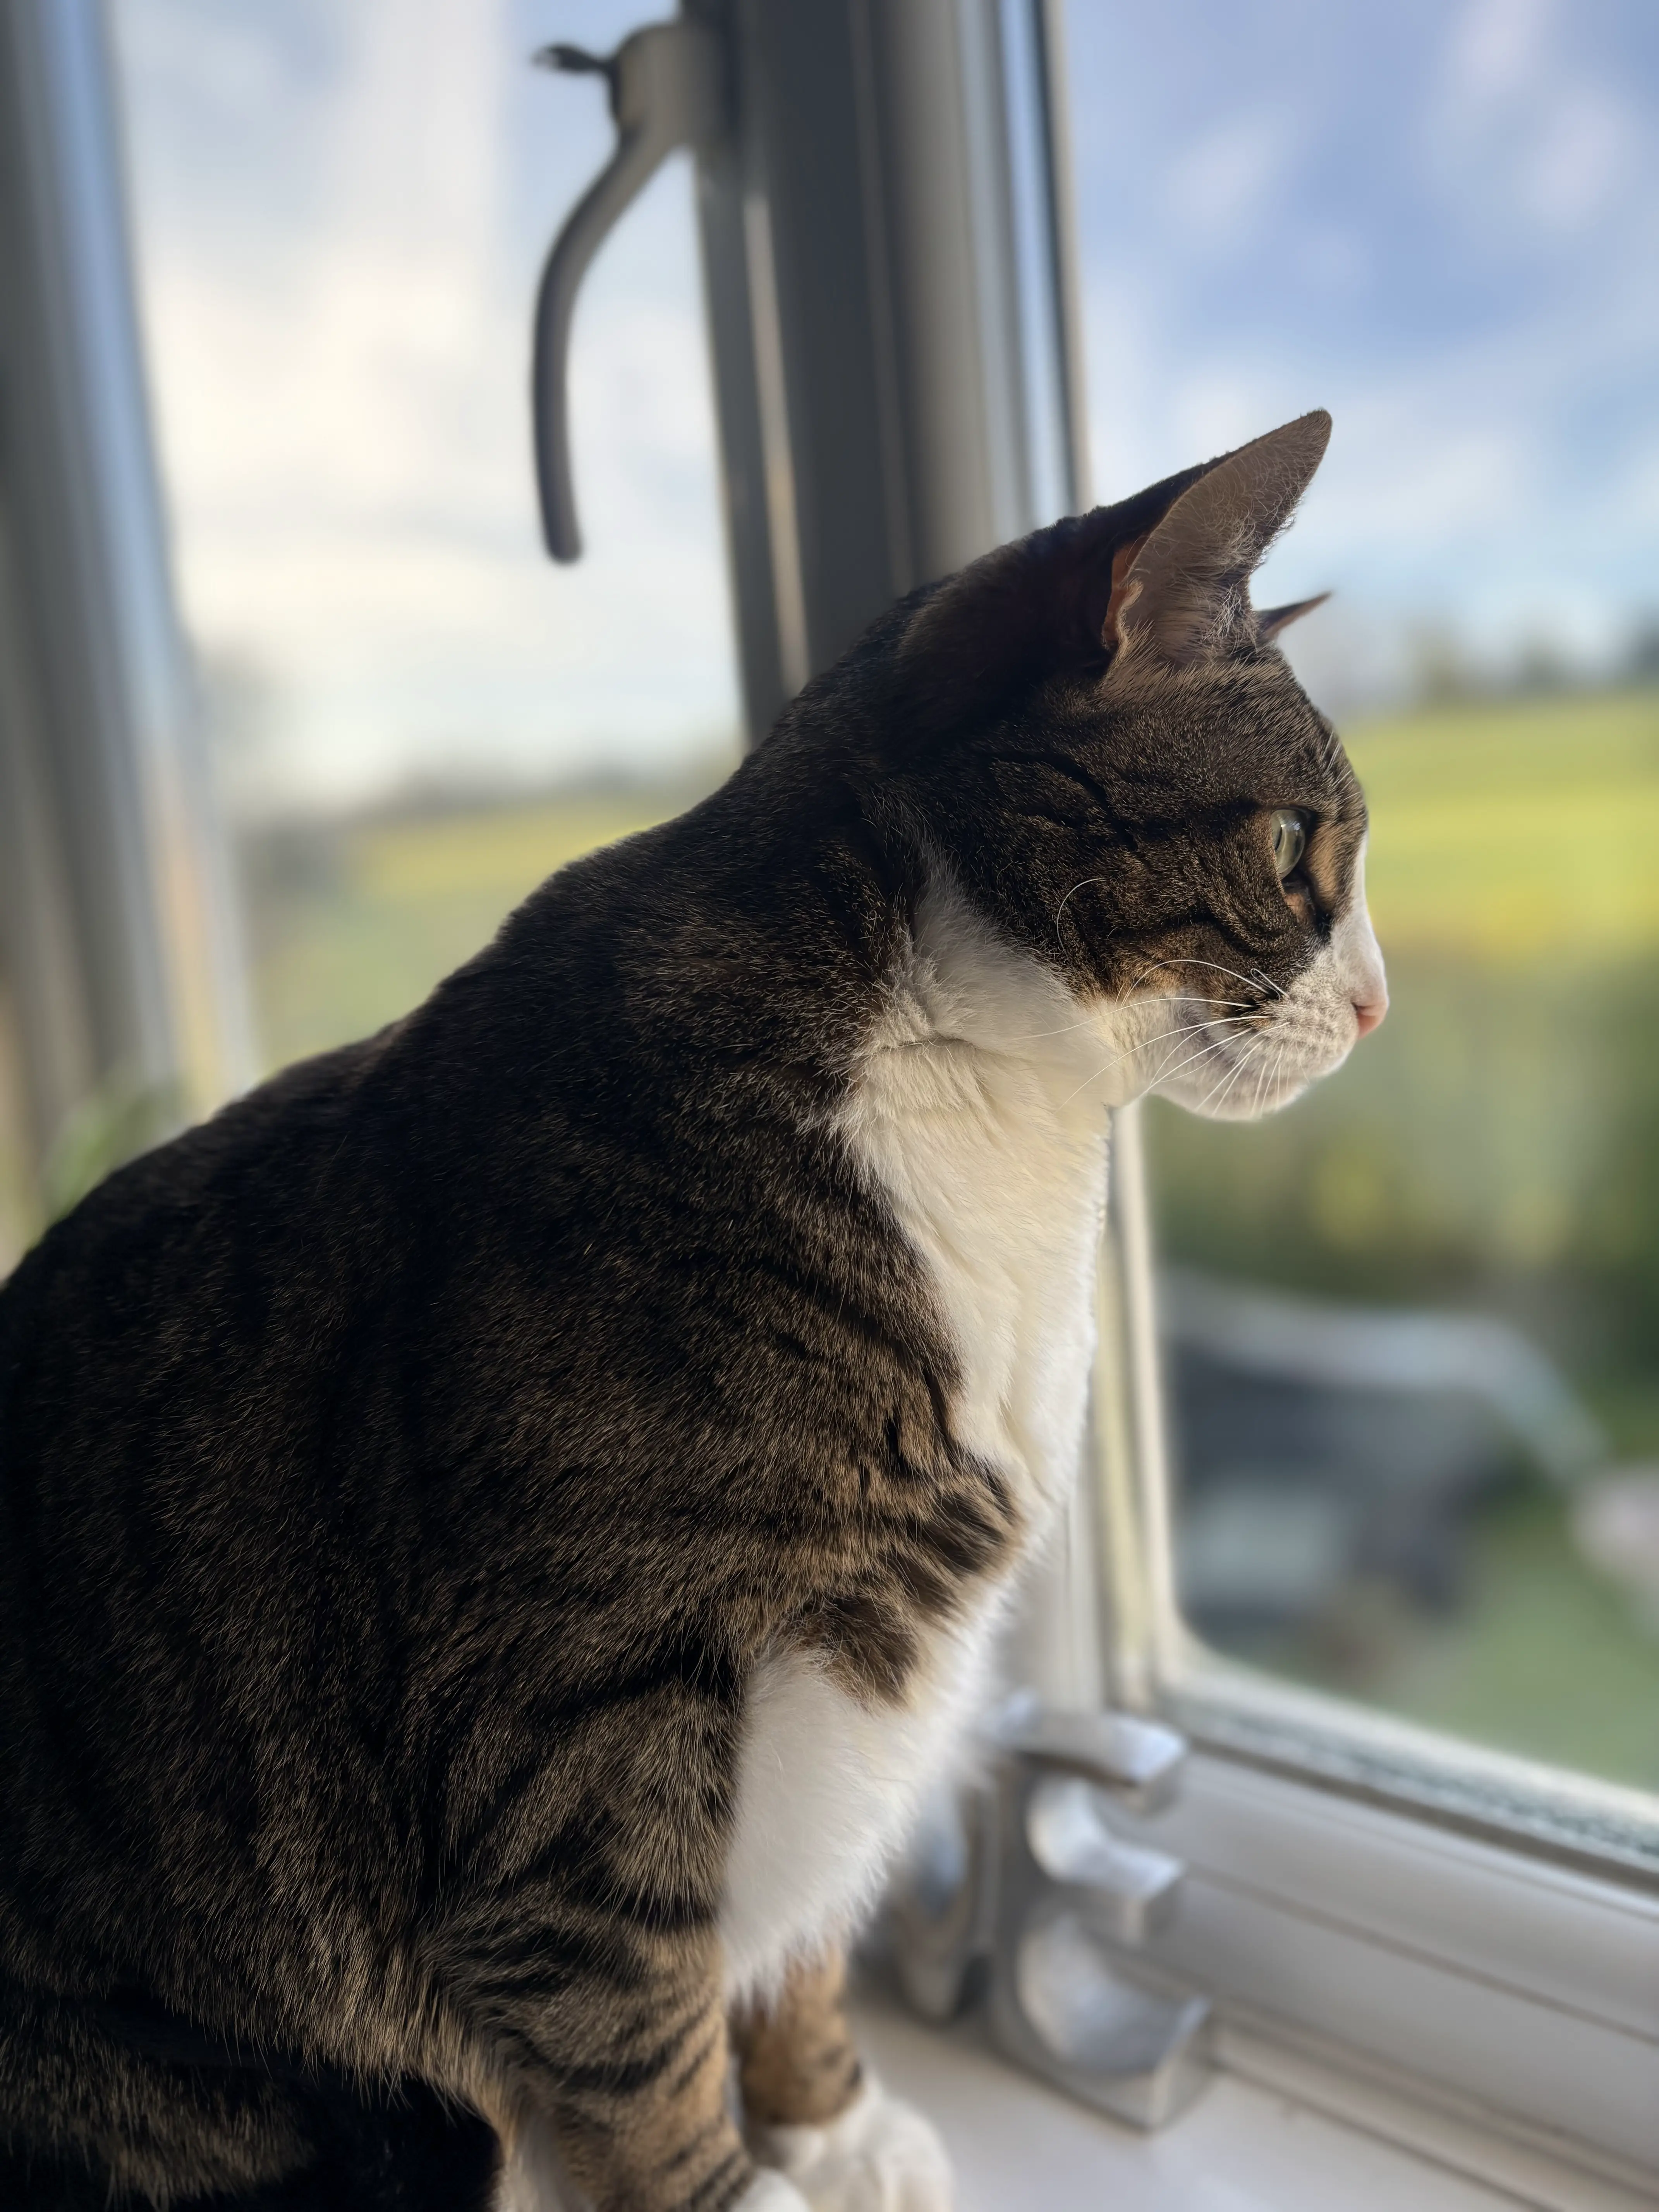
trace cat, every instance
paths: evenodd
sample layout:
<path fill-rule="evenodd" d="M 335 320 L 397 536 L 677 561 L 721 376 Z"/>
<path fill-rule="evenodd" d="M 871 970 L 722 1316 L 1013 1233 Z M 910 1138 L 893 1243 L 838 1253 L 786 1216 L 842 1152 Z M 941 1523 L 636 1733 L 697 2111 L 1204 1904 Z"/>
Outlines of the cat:
<path fill-rule="evenodd" d="M 1264 1112 L 1337 1064 L 1387 1003 L 1364 894 L 1364 802 L 1342 750 L 1273 641 L 1299 608 L 1253 611 L 1247 583 L 1320 461 L 1330 420 L 1318 412 L 1114 506 L 1059 522 L 903 600 L 799 696 L 720 790 L 680 817 L 561 870 L 417 1010 L 368 1040 L 296 1066 L 111 1177 L 22 1261 L 0 1301 L 0 2199 L 21 2207 L 541 2207 L 570 2191 L 606 2212 L 942 2211 L 951 2185 L 936 2135 L 861 2069 L 842 2012 L 842 1955 L 976 1702 L 1007 1594 L 1055 1516 L 1079 1454 L 1111 1107 L 1154 1090 L 1212 1115 Z"/>

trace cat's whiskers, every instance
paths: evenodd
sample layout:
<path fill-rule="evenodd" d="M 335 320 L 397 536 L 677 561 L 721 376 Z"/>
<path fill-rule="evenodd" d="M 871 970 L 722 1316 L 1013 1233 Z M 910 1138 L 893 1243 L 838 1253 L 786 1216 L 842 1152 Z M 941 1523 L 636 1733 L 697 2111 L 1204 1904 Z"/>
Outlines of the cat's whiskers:
<path fill-rule="evenodd" d="M 1200 1050 L 1171 1065 L 1168 1054 L 1164 1064 L 1152 1072 L 1147 1085 L 1148 1090 L 1153 1089 L 1185 1068 L 1200 1064 L 1204 1059 L 1213 1054 L 1224 1057 L 1224 1039 L 1211 1040 Z"/>
<path fill-rule="evenodd" d="M 1202 1060 L 1208 1054 L 1223 1052 L 1231 1039 L 1225 1037 L 1209 1038 L 1189 1059 L 1170 1066 L 1176 1052 L 1201 1030 L 1247 1021 L 1248 1016 L 1227 1016 L 1203 1024 L 1188 1023 L 1141 1041 L 1108 1060 L 1071 1094 L 1072 1097 L 1125 1060 L 1151 1047 L 1170 1039 L 1174 1042 L 1146 1079 L 1149 1089 L 1183 1066 Z"/>
<path fill-rule="evenodd" d="M 1222 1073 L 1200 1101 L 1195 1110 L 1202 1114 L 1212 1099 L 1237 1079 L 1243 1067 L 1249 1064 L 1252 1051 L 1260 1042 L 1254 1038 L 1238 1060 L 1224 1066 Z"/>
<path fill-rule="evenodd" d="M 1158 1004 L 1170 1007 L 1184 1004 L 1206 1005 L 1224 1009 L 1236 1009 L 1249 1012 L 1259 1012 L 1259 1008 L 1250 1001 L 1224 1001 L 1197 994 L 1160 994 Z M 1076 1022 L 1043 1031 L 1022 1033 L 1004 1040 L 1008 1045 L 1040 1041 L 1074 1033 L 1077 1030 L 1097 1027 L 1098 1016 L 1090 1015 Z"/>
<path fill-rule="evenodd" d="M 1211 1054 L 1224 1054 L 1227 1047 L 1237 1041 L 1233 1036 L 1209 1038 L 1199 1049 L 1171 1065 L 1175 1047 L 1149 1077 L 1146 1088 L 1151 1090 L 1188 1066 L 1196 1065 Z M 1218 1027 L 1219 1023 L 1189 1025 L 1179 1034 L 1183 1041 L 1191 1037 L 1198 1027 Z M 1248 1018 L 1232 1017 L 1229 1020 L 1238 1022 Z"/>
<path fill-rule="evenodd" d="M 1249 1103 L 1249 1114 L 1261 1113 L 1261 1101 L 1265 1096 L 1265 1085 L 1268 1082 L 1279 1082 L 1279 1073 L 1285 1063 L 1285 1054 L 1291 1048 L 1282 1042 L 1276 1048 L 1261 1079 L 1256 1084 L 1256 1097 Z"/>
<path fill-rule="evenodd" d="M 1251 1063 L 1253 1057 L 1264 1049 L 1267 1038 L 1263 1036 L 1254 1038 L 1231 1073 L 1225 1077 L 1218 1086 L 1206 1096 L 1200 1110 L 1207 1110 L 1212 1099 L 1218 1109 Z"/>
<path fill-rule="evenodd" d="M 1060 929 L 1060 922 L 1066 905 L 1077 891 L 1091 884 L 1097 884 L 1105 882 L 1103 878 L 1082 878 L 1064 895 L 1055 911 L 1054 924 L 1057 942 L 1063 943 Z"/>
<path fill-rule="evenodd" d="M 1007 1044 L 1017 1044 L 1045 1040 L 1065 1035 L 1074 1034 L 1078 1030 L 1095 1027 L 1097 1017 L 1086 1016 L 1075 1022 L 1042 1031 L 1019 1033 L 1006 1039 Z"/>
<path fill-rule="evenodd" d="M 1191 956 L 1176 956 L 1148 966 L 1132 980 L 1129 988 L 1133 990 L 1146 977 L 1164 968 L 1177 965 L 1194 965 L 1209 968 L 1214 971 L 1231 977 L 1254 990 L 1270 990 L 1277 996 L 1284 996 L 1282 990 L 1262 975 L 1248 975 L 1219 963 Z"/>
<path fill-rule="evenodd" d="M 1257 1078 L 1248 1118 L 1255 1119 L 1261 1110 L 1267 1084 L 1275 1080 L 1288 1047 L 1285 1042 L 1264 1030 L 1241 1058 L 1234 1079 L 1242 1075 L 1252 1063 L 1257 1066 Z M 1232 1085 L 1230 1082 L 1215 1099 L 1216 1108 L 1224 1103 Z M 1207 1097 L 1204 1103 L 1206 1107 L 1211 1103 Z"/>
<path fill-rule="evenodd" d="M 1251 1102 L 1250 1118 L 1254 1119 L 1260 1113 L 1269 1077 L 1275 1072 L 1285 1048 L 1281 1042 L 1272 1057 L 1264 1054 Z"/>
<path fill-rule="evenodd" d="M 1069 1104 L 1080 1092 L 1124 1061 L 1154 1045 L 1172 1038 L 1178 1041 L 1172 1049 L 1179 1049 L 1179 1042 L 1188 1041 L 1200 1030 L 1243 1023 L 1252 1018 L 1236 1014 L 1218 1017 L 1210 1022 L 1182 1024 L 1176 1028 L 1139 1041 L 1115 1054 L 1076 1087 L 1062 1103 Z M 1200 1059 L 1207 1052 L 1223 1050 L 1229 1039 L 1212 1037 L 1192 1058 Z M 1151 1077 L 1151 1084 L 1164 1080 L 1166 1072 L 1176 1072 L 1161 1066 Z"/>

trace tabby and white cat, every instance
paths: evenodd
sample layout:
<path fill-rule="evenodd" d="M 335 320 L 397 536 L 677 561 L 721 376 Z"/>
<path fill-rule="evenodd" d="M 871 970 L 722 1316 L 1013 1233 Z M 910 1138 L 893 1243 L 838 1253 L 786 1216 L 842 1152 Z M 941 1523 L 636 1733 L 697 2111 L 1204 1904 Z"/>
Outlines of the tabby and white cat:
<path fill-rule="evenodd" d="M 1211 1115 L 1265 1111 L 1338 1062 L 1386 1003 L 1363 893 L 1364 802 L 1340 747 L 1271 641 L 1297 608 L 1254 613 L 1247 580 L 1317 465 L 1330 426 L 1318 413 L 1110 508 L 1060 523 L 909 598 L 804 693 L 722 790 L 682 817 L 562 871 L 419 1010 L 368 1042 L 296 1067 L 111 1179 L 22 1262 L 0 1303 L 0 2195 L 16 2206 L 463 2207 L 548 2202 L 555 2169 L 605 2212 L 945 2207 L 950 2180 L 932 2130 L 862 2077 L 840 2013 L 840 1955 L 978 1693 L 992 1626 L 1071 1480 L 1082 1426 L 1109 1106 L 1155 1089 Z"/>

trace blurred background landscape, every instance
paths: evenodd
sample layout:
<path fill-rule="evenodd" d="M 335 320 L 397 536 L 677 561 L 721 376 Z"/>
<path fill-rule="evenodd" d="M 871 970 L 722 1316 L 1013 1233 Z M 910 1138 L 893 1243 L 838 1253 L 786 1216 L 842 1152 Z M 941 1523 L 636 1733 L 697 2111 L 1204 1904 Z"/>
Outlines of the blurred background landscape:
<path fill-rule="evenodd" d="M 1342 727 L 1372 803 L 1371 896 L 1395 997 L 1389 1020 L 1337 1078 L 1273 1121 L 1217 1127 L 1154 1107 L 1149 1128 L 1182 1481 L 1182 1583 L 1194 1625 L 1234 1656 L 1509 1749 L 1659 1790 L 1659 12 L 1636 0 L 1406 0 L 1387 10 L 1187 0 L 1139 11 L 1075 1 L 1068 17 L 1094 484 L 1109 499 L 1321 404 L 1336 416 L 1332 456 L 1259 589 L 1264 604 L 1335 587 L 1334 604 L 1289 635 L 1299 672 Z M 554 866 L 687 805 L 736 758 L 736 693 L 689 176 L 678 163 L 647 191 L 595 268 L 577 325 L 573 409 L 589 556 L 555 571 L 536 540 L 525 389 L 529 307 L 541 252 L 611 142 L 599 92 L 525 65 L 553 37 L 610 48 L 648 11 L 612 0 L 113 0 L 150 370 L 184 599 L 222 801 L 234 831 L 259 1052 L 266 1067 L 369 1030 L 410 1006 Z M 0 1069 L 0 1267 L 39 1224 L 6 1133 Z M 114 1100 L 64 1139 L 65 1194 L 128 1106 Z M 1340 1389 L 1304 1351 L 1347 1316 L 1359 1350 Z M 1492 1390 L 1435 1379 L 1433 1351 L 1465 1346 Z"/>
<path fill-rule="evenodd" d="M 1659 1463 L 1659 686 L 1439 702 L 1346 732 L 1372 810 L 1370 891 L 1394 998 L 1388 1021 L 1337 1075 L 1278 1118 L 1248 1127 L 1204 1124 L 1156 1103 L 1149 1136 L 1163 1253 L 1217 1274 L 1349 1303 L 1500 1316 L 1549 1357 L 1601 1427 L 1611 1462 Z M 1659 1517 L 1628 1504 L 1627 1579 L 1609 1578 L 1572 1534 L 1594 1469 L 1546 1468 L 1516 1437 L 1475 1449 L 1412 1533 L 1440 1547 L 1426 1577 L 1358 1571 L 1333 1577 L 1299 1607 L 1224 1619 L 1231 1644 L 1248 1656 L 1498 1745 L 1651 1787 L 1659 1778 Z M 1632 1481 L 1636 1499 L 1651 1495 L 1651 1472 Z"/>

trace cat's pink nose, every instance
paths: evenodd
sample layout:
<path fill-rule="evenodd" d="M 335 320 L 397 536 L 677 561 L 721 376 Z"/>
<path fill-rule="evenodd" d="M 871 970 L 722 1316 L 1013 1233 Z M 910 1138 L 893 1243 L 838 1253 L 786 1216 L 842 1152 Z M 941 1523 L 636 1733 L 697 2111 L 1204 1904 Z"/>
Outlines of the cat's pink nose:
<path fill-rule="evenodd" d="M 1376 997 L 1353 1002 L 1358 1036 L 1362 1038 L 1377 1027 L 1382 1022 L 1388 1010 L 1389 1000 L 1385 990 Z"/>

